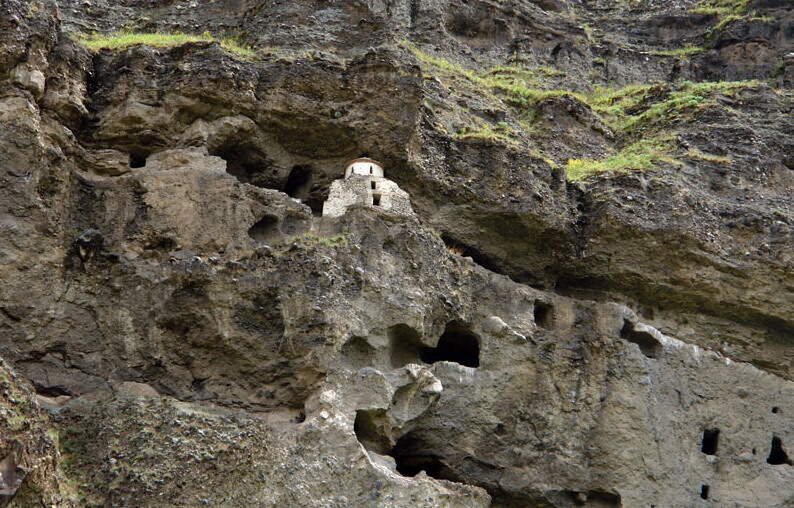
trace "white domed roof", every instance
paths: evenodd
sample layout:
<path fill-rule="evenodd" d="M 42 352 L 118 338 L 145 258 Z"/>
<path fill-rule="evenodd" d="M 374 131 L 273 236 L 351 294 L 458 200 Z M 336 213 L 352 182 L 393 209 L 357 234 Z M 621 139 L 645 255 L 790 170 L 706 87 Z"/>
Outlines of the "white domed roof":
<path fill-rule="evenodd" d="M 384 178 L 384 173 L 382 165 L 379 162 L 369 158 L 358 158 L 349 162 L 345 172 L 345 178 L 355 175 L 372 176 Z"/>

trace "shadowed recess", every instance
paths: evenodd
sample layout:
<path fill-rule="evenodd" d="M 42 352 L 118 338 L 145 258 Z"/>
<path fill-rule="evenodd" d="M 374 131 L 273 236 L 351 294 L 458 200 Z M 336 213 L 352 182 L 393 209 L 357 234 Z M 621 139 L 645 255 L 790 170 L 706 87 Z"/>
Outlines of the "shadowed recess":
<path fill-rule="evenodd" d="M 783 447 L 780 437 L 774 436 L 772 440 L 770 452 L 767 461 L 768 464 L 775 465 L 794 465 L 792 461 L 788 456 Z"/>
<path fill-rule="evenodd" d="M 703 435 L 701 451 L 705 454 L 710 455 L 716 455 L 718 446 L 719 433 L 720 433 L 719 429 L 710 429 L 704 430 Z"/>
<path fill-rule="evenodd" d="M 635 324 L 626 320 L 620 334 L 623 339 L 627 341 L 638 345 L 642 354 L 649 358 L 655 359 L 659 357 L 663 350 L 662 344 L 650 333 L 646 331 L 637 330 Z"/>
<path fill-rule="evenodd" d="M 408 433 L 399 439 L 390 453 L 390 455 L 395 459 L 397 471 L 402 475 L 408 477 L 413 477 L 423 471 L 432 478 L 456 481 L 453 477 L 452 472 L 444 463 L 440 457 L 429 452 L 426 445 L 412 433 Z"/>
<path fill-rule="evenodd" d="M 478 338 L 461 323 L 453 322 L 448 324 L 437 345 L 435 348 L 427 347 L 422 350 L 421 359 L 427 363 L 435 363 L 441 361 L 446 361 L 458 363 L 465 366 L 474 368 L 479 367 L 480 363 L 479 355 L 480 353 L 480 347 Z"/>
<path fill-rule="evenodd" d="M 209 151 L 209 154 L 222 158 L 226 161 L 227 168 L 227 172 L 243 183 L 248 183 L 265 188 L 278 188 L 272 176 L 268 172 L 271 168 L 271 163 L 263 153 L 258 148 L 245 144 L 225 144 Z"/>
<path fill-rule="evenodd" d="M 278 228 L 278 218 L 271 215 L 266 215 L 249 228 L 248 235 L 257 242 L 266 243 L 275 239 L 280 235 Z"/>
<path fill-rule="evenodd" d="M 306 165 L 296 165 L 291 169 L 284 187 L 284 192 L 292 197 L 303 200 L 307 199 L 312 184 L 313 176 L 311 167 Z"/>
<path fill-rule="evenodd" d="M 405 324 L 398 324 L 389 328 L 387 333 L 389 341 L 391 368 L 398 368 L 411 363 L 419 363 L 423 346 L 420 340 L 421 337 L 418 331 Z"/>
<path fill-rule="evenodd" d="M 540 301 L 536 301 L 534 305 L 534 320 L 537 326 L 542 328 L 549 329 L 553 327 L 554 317 L 553 306 L 549 304 Z"/>

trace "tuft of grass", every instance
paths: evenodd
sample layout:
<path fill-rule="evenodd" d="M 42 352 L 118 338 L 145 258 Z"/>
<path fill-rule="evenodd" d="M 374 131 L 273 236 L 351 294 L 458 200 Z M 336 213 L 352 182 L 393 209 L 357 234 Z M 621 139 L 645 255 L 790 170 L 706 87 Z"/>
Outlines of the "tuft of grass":
<path fill-rule="evenodd" d="M 713 15 L 717 17 L 718 21 L 716 25 L 709 30 L 710 34 L 714 34 L 720 31 L 728 24 L 736 20 L 746 17 L 750 19 L 758 19 L 764 21 L 772 21 L 774 18 L 764 17 L 757 18 L 755 11 L 750 12 L 750 8 L 751 0 L 700 0 L 689 12 L 701 14 Z"/>
<path fill-rule="evenodd" d="M 690 157 L 709 162 L 727 164 L 733 162 L 729 157 L 721 156 L 716 155 L 703 152 L 695 147 L 690 147 L 687 152 L 687 155 Z"/>
<path fill-rule="evenodd" d="M 218 42 L 222 48 L 243 58 L 250 59 L 256 57 L 256 51 L 241 45 L 236 37 L 224 37 L 219 39 L 207 32 L 197 35 L 177 32 L 173 33 L 138 33 L 126 31 L 119 31 L 106 34 L 87 34 L 81 33 L 75 34 L 78 41 L 90 50 L 95 52 L 104 49 L 116 50 L 140 44 L 156 47 L 171 47 L 193 42 Z"/>
<path fill-rule="evenodd" d="M 732 15 L 743 15 L 748 11 L 751 0 L 701 0 L 689 11 L 693 13 L 704 14 L 711 14 L 719 16 Z"/>
<path fill-rule="evenodd" d="M 511 142 L 515 131 L 505 122 L 499 122 L 495 125 L 484 122 L 478 119 L 475 126 L 467 126 L 453 136 L 459 139 L 474 139 L 501 140 Z"/>
<path fill-rule="evenodd" d="M 597 174 L 609 171 L 623 173 L 633 170 L 644 170 L 656 167 L 657 163 L 664 162 L 671 164 L 679 164 L 673 156 L 673 147 L 674 135 L 668 134 L 642 139 L 628 145 L 622 149 L 618 153 L 601 160 L 587 159 L 569 159 L 566 165 L 566 174 L 569 181 L 580 181 Z"/>
<path fill-rule="evenodd" d="M 528 68 L 512 65 L 501 65 L 482 72 L 466 68 L 456 63 L 426 53 L 410 42 L 405 41 L 400 44 L 412 52 L 417 59 L 455 77 L 463 78 L 485 90 L 500 92 L 506 95 L 508 100 L 519 105 L 527 105 L 551 96 L 570 94 L 579 95 L 568 90 L 549 90 L 542 88 L 543 78 L 561 76 L 563 72 L 548 66 L 539 66 Z"/>
<path fill-rule="evenodd" d="M 670 56 L 679 57 L 688 56 L 699 53 L 704 52 L 703 46 L 690 45 L 679 48 L 668 49 L 660 50 L 653 50 L 652 53 L 656 55 L 663 56 Z"/>
<path fill-rule="evenodd" d="M 683 82 L 669 89 L 656 85 L 631 85 L 618 89 L 598 88 L 585 99 L 593 109 L 602 116 L 606 124 L 618 132 L 626 133 L 658 124 L 674 122 L 683 118 L 693 115 L 707 106 L 715 104 L 714 96 L 718 94 L 733 95 L 741 89 L 755 87 L 760 82 L 752 81 L 716 82 Z M 641 108 L 644 102 L 650 103 L 646 107 Z M 657 94 L 662 97 L 657 99 Z"/>
<path fill-rule="evenodd" d="M 584 23 L 580 25 L 580 27 L 584 32 L 588 42 L 593 43 L 595 42 L 593 33 L 593 29 L 589 24 L 585 23 Z"/>

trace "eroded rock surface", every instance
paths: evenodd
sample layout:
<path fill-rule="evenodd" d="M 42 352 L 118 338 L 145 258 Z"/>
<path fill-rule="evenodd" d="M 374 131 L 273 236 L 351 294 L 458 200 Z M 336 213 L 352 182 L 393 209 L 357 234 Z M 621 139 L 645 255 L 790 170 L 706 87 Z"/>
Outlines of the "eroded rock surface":
<path fill-rule="evenodd" d="M 782 507 L 794 505 L 794 297 L 794 122 L 792 112 L 794 11 L 787 1 L 759 0 L 722 12 L 698 1 L 444 0 L 261 2 L 0 0 L 0 393 L 0 506 L 127 506 Z M 369 205 L 352 206 L 338 218 L 319 217 L 330 186 L 351 158 L 364 155 L 383 161 L 389 178 L 410 194 L 414 214 L 400 215 Z M 76 40 L 76 31 L 106 33 L 117 29 L 235 35 L 255 56 L 238 55 L 216 42 L 201 41 L 170 47 L 139 45 L 91 52 Z M 565 168 L 624 156 L 652 141 L 655 163 L 641 170 L 612 170 L 571 182 Z"/>

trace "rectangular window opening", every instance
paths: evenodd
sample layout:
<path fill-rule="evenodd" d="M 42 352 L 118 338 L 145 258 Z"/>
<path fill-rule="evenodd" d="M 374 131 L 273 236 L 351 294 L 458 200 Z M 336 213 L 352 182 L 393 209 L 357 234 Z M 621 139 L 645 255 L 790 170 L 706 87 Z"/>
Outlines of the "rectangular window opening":
<path fill-rule="evenodd" d="M 705 454 L 710 455 L 716 455 L 718 446 L 719 434 L 719 429 L 708 429 L 704 430 L 703 434 L 701 451 Z"/>
<path fill-rule="evenodd" d="M 373 181 L 371 183 L 371 189 L 375 190 L 376 188 L 376 183 L 377 182 Z"/>
<path fill-rule="evenodd" d="M 379 194 L 373 194 L 373 203 L 371 203 L 375 206 L 380 206 L 381 204 L 381 195 Z"/>
<path fill-rule="evenodd" d="M 709 497 L 709 491 L 710 489 L 708 485 L 702 485 L 701 488 L 700 497 L 703 499 L 708 499 Z"/>

